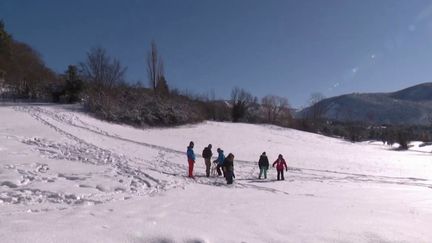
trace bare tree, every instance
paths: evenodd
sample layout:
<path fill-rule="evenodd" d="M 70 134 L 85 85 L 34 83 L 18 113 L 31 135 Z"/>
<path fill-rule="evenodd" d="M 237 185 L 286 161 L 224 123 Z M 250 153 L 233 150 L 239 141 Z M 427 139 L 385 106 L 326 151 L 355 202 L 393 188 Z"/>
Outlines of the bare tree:
<path fill-rule="evenodd" d="M 146 63 L 147 61 L 147 71 L 150 84 L 151 88 L 156 91 L 158 81 L 161 80 L 161 77 L 164 77 L 164 67 L 162 59 L 159 55 L 158 52 L 156 44 L 153 40 L 151 43 L 151 51 L 148 53 Z"/>
<path fill-rule="evenodd" d="M 269 122 L 273 122 L 274 112 L 276 108 L 276 103 L 275 96 L 271 95 L 264 96 L 261 100 L 262 107 L 264 111 L 266 117 L 266 121 Z"/>
<path fill-rule="evenodd" d="M 271 123 L 278 124 L 282 124 L 287 125 L 285 124 L 289 121 L 285 121 L 285 119 L 292 119 L 291 115 L 289 103 L 287 98 L 272 95 L 268 95 L 264 97 L 263 97 L 261 101 L 262 106 L 264 110 L 264 112 L 266 116 L 266 121 Z"/>
<path fill-rule="evenodd" d="M 115 58 L 114 59 L 109 56 L 104 48 L 97 47 L 91 49 L 87 54 L 87 58 L 85 62 L 80 64 L 81 71 L 84 77 L 89 81 L 93 83 L 97 86 L 112 87 L 116 84 L 120 83 L 124 81 L 124 76 L 127 69 L 121 65 L 120 61 Z"/>

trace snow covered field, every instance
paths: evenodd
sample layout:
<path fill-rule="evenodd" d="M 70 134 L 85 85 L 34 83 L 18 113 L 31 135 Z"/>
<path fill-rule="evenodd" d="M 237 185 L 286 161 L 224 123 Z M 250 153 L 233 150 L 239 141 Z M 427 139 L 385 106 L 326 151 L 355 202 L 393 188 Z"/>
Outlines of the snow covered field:
<path fill-rule="evenodd" d="M 141 129 L 102 122 L 83 113 L 75 106 L 12 104 L 0 103 L 0 242 L 267 242 L 432 242 L 432 155 L 430 146 L 419 147 L 417 142 L 411 151 L 399 152 L 377 143 L 363 143 L 355 144 L 314 134 L 271 126 L 211 122 L 168 129 Z M 203 159 L 197 158 L 195 180 L 186 178 L 187 164 L 185 153 L 186 147 L 191 140 L 195 142 L 195 153 L 200 154 L 205 145 L 213 144 L 213 153 L 219 147 L 234 154 L 236 179 L 233 185 L 227 186 L 223 178 L 206 178 Z M 271 169 L 268 180 L 258 180 L 257 160 L 264 150 L 272 163 L 280 152 L 286 158 L 289 168 L 285 181 L 275 181 L 276 171 Z"/>

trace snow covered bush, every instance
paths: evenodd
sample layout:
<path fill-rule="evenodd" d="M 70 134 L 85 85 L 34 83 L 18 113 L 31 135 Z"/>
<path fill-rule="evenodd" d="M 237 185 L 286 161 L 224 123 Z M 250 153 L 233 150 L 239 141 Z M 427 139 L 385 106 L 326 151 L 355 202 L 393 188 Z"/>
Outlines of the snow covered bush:
<path fill-rule="evenodd" d="M 91 89 L 85 103 L 88 110 L 99 118 L 110 121 L 129 124 L 135 126 L 171 126 L 199 122 L 207 118 L 203 109 L 198 103 L 191 100 L 186 97 L 173 95 L 167 96 L 158 96 L 153 91 L 140 87 L 135 87 L 122 84 L 112 88 L 106 87 L 97 90 Z"/>

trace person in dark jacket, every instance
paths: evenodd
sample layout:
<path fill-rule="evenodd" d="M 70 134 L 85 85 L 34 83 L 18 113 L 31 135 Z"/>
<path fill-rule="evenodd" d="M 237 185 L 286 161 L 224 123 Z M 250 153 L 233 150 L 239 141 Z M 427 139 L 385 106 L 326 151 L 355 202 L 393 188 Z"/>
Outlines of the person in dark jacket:
<path fill-rule="evenodd" d="M 193 150 L 194 144 L 192 140 L 187 148 L 187 156 L 189 168 L 188 171 L 188 177 L 193 178 L 194 178 L 193 174 L 193 170 L 195 161 L 195 155 Z"/>
<path fill-rule="evenodd" d="M 225 159 L 223 164 L 225 173 L 225 177 L 228 185 L 233 183 L 233 178 L 235 178 L 234 170 L 234 166 L 233 164 L 234 160 L 234 156 L 231 152 Z"/>
<path fill-rule="evenodd" d="M 260 172 L 259 175 L 259 179 L 261 179 L 262 175 L 264 175 L 264 179 L 268 178 L 267 177 L 267 171 L 269 167 L 269 163 L 268 159 L 266 155 L 266 152 L 263 152 L 259 159 L 258 165 L 259 165 Z"/>
<path fill-rule="evenodd" d="M 276 164 L 277 174 L 277 180 L 284 180 L 284 168 L 286 172 L 287 170 L 287 165 L 281 154 L 279 154 L 278 158 L 273 164 L 273 166 L 274 168 Z"/>
<path fill-rule="evenodd" d="M 202 156 L 204 159 L 205 164 L 206 168 L 206 176 L 208 177 L 210 176 L 211 160 L 212 155 L 213 155 L 211 150 L 212 146 L 210 143 L 206 148 L 205 147 L 202 153 Z"/>
<path fill-rule="evenodd" d="M 216 171 L 217 169 L 218 176 L 221 176 L 222 174 L 222 170 L 223 172 L 225 178 L 225 172 L 223 170 L 220 169 L 224 166 L 223 165 L 225 158 L 224 151 L 222 149 L 218 148 L 217 150 L 218 154 L 218 158 L 213 162 L 217 164 L 216 167 Z"/>

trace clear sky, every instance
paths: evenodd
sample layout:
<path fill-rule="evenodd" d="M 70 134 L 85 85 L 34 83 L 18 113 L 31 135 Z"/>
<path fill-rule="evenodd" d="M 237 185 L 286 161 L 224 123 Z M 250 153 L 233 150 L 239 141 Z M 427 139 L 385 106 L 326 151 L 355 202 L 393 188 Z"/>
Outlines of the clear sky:
<path fill-rule="evenodd" d="M 49 67 L 58 72 L 64 72 L 69 64 L 75 64 L 85 59 L 86 52 L 92 47 L 101 46 L 128 67 L 127 78 L 130 82 L 141 81 L 148 85 L 145 66 L 145 57 L 152 39 L 156 41 L 164 60 L 167 80 L 170 86 L 199 93 L 204 93 L 213 90 L 218 98 L 228 98 L 234 86 L 242 87 L 259 97 L 270 94 L 287 97 L 294 107 L 304 106 L 312 92 L 320 92 L 328 97 L 351 92 L 392 91 L 419 83 L 432 81 L 432 1 L 428 0 L 214 0 L 161 0 L 157 1 L 135 0 L 37 0 L 0 0 L 0 16 L 15 39 L 28 43 L 39 52 Z"/>

